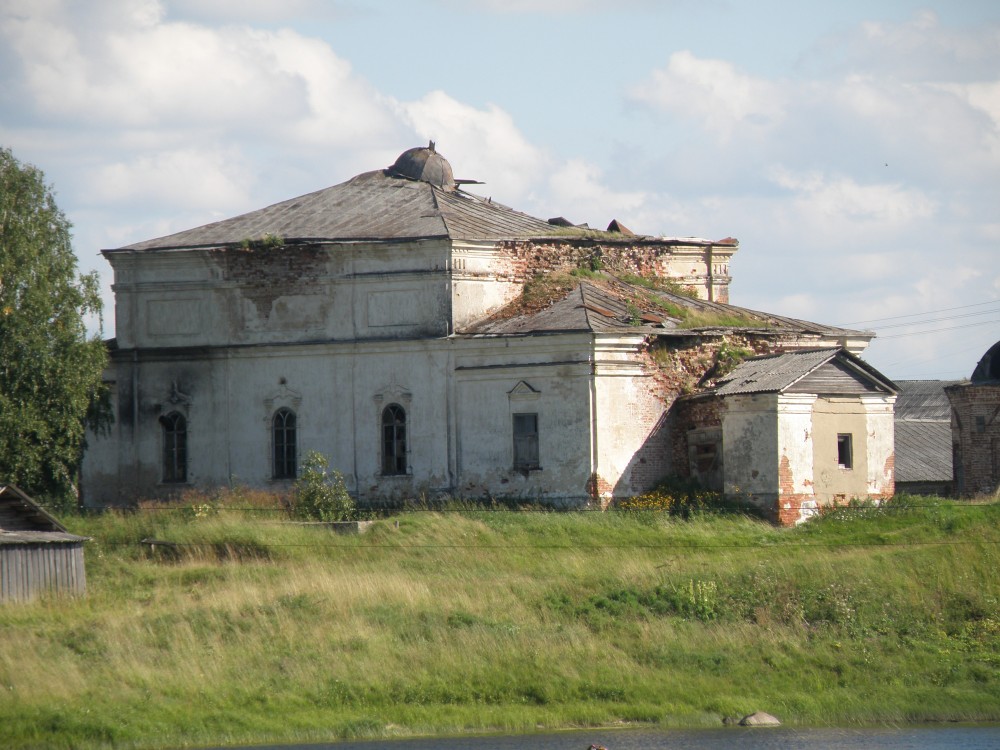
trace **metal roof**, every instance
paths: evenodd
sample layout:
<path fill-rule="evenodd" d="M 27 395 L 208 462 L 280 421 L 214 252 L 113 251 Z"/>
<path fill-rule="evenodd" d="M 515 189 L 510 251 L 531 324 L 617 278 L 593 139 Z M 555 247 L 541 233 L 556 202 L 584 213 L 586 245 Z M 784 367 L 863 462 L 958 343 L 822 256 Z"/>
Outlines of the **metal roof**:
<path fill-rule="evenodd" d="M 978 363 L 971 377 L 971 382 L 976 383 L 996 382 L 1000 380 L 1000 340 L 986 352 Z"/>
<path fill-rule="evenodd" d="M 566 230 L 482 197 L 458 190 L 443 190 L 428 182 L 390 174 L 388 170 L 377 170 L 359 175 L 343 183 L 228 219 L 162 237 L 128 245 L 119 250 L 138 251 L 239 245 L 246 240 L 258 240 L 267 235 L 279 236 L 285 243 L 304 242 L 423 239 L 428 238 L 475 239 L 513 239 L 565 234 Z"/>
<path fill-rule="evenodd" d="M 897 420 L 894 427 L 895 439 L 895 479 L 897 483 L 912 482 L 949 481 L 953 480 L 952 451 L 952 436 L 950 422 L 935 420 Z"/>
<path fill-rule="evenodd" d="M 520 301 L 515 301 L 493 316 L 460 332 L 475 335 L 503 335 L 566 331 L 637 333 L 685 337 L 701 335 L 719 335 L 738 330 L 774 335 L 814 336 L 828 338 L 863 338 L 871 334 L 764 313 L 726 304 L 697 299 L 684 295 L 650 289 L 625 282 L 608 274 L 593 280 L 580 281 L 578 285 L 543 310 L 515 314 Z M 711 316 L 752 319 L 760 322 L 762 327 L 727 325 L 679 328 L 679 321 L 657 306 L 633 307 L 642 303 L 643 297 L 658 298 L 673 305 Z"/>
<path fill-rule="evenodd" d="M 883 390 L 894 393 L 896 389 L 894 384 L 865 362 L 841 348 L 819 348 L 794 351 L 756 357 L 745 360 L 726 376 L 720 379 L 715 392 L 720 395 L 782 392 L 829 362 L 836 360 L 859 378 L 873 383 Z"/>
<path fill-rule="evenodd" d="M 944 387 L 957 384 L 963 381 L 921 380 L 901 380 L 896 382 L 900 389 L 895 405 L 895 420 L 938 420 L 950 423 L 951 408 Z"/>
<path fill-rule="evenodd" d="M 523 315 L 488 320 L 465 332 L 486 335 L 503 335 L 554 332 L 616 332 L 649 333 L 662 332 L 664 324 L 673 325 L 665 314 L 655 315 L 647 313 L 636 318 L 636 310 L 630 310 L 626 301 L 603 288 L 590 282 L 583 281 L 563 297 L 541 311 Z"/>

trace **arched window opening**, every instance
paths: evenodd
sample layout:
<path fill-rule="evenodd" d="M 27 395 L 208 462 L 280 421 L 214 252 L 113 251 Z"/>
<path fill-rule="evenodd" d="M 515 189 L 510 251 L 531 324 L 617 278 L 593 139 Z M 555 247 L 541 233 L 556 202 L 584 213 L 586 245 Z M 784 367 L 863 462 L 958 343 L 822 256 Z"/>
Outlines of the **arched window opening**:
<path fill-rule="evenodd" d="M 275 414 L 272 421 L 272 436 L 273 450 L 272 475 L 274 479 L 292 479 L 296 477 L 297 471 L 297 453 L 296 414 L 289 409 L 281 408 Z"/>
<path fill-rule="evenodd" d="M 406 414 L 404 409 L 398 404 L 391 404 L 383 410 L 381 423 L 382 433 L 382 474 L 387 475 L 399 475 L 407 473 L 407 453 Z"/>
<path fill-rule="evenodd" d="M 187 481 L 187 436 L 186 419 L 181 413 L 173 412 L 160 418 L 163 432 L 163 483 L 182 483 Z"/>

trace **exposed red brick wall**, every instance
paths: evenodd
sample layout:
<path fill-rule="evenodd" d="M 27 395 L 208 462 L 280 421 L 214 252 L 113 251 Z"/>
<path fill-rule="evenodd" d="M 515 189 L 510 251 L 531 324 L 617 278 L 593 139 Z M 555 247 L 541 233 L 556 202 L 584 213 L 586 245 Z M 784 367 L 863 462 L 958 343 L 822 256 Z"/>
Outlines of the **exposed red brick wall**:
<path fill-rule="evenodd" d="M 960 496 L 995 495 L 1000 489 L 1000 383 L 976 383 L 950 386 L 946 391 L 953 410 L 952 435 L 956 448 L 955 461 L 956 491 Z"/>
<path fill-rule="evenodd" d="M 630 273 L 645 276 L 671 277 L 669 262 L 676 252 L 675 243 L 650 241 L 640 242 L 609 242 L 587 238 L 581 239 L 554 240 L 543 242 L 519 241 L 505 241 L 498 244 L 498 261 L 492 270 L 500 281 L 524 283 L 538 274 L 569 267 L 602 267 L 614 273 Z M 712 291 L 715 301 L 728 302 L 729 276 L 717 276 L 713 278 Z M 691 269 L 693 275 L 700 277 L 696 285 L 707 292 L 709 281 L 706 272 Z M 704 251 L 707 259 L 709 251 L 706 247 Z"/>
<path fill-rule="evenodd" d="M 613 486 L 598 474 L 594 473 L 589 477 L 586 487 L 586 493 L 591 499 L 591 505 L 605 510 L 612 500 Z"/>
<path fill-rule="evenodd" d="M 319 285 L 328 255 L 325 249 L 311 245 L 293 245 L 274 248 L 259 247 L 249 248 L 226 248 L 210 251 L 210 257 L 222 270 L 224 278 L 239 283 L 242 296 L 253 302 L 262 318 L 266 318 L 274 301 L 282 296 L 301 294 L 308 289 Z"/>

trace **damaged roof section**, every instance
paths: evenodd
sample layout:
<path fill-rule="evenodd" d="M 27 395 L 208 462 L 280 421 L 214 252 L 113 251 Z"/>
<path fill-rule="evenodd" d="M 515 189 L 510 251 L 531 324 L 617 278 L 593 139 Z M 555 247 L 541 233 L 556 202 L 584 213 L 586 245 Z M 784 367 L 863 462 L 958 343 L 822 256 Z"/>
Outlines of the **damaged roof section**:
<path fill-rule="evenodd" d="M 531 284 L 523 295 L 487 319 L 460 332 L 475 335 L 502 335 L 539 333 L 561 331 L 628 332 L 669 336 L 689 336 L 697 334 L 722 335 L 731 331 L 756 331 L 767 334 L 814 338 L 818 343 L 854 339 L 868 343 L 873 333 L 840 328 L 760 312 L 722 303 L 699 299 L 664 288 L 656 288 L 657 280 L 647 280 L 637 283 L 604 272 L 575 276 L 571 272 L 540 277 L 535 283 L 549 286 L 552 291 L 543 304 L 531 298 Z"/>

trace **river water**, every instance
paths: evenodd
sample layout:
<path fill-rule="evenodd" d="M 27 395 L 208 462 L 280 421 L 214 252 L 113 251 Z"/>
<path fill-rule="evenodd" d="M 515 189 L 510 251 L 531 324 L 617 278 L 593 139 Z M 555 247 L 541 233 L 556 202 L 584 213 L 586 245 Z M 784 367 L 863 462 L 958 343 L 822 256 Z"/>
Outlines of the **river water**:
<path fill-rule="evenodd" d="M 511 736 L 497 736 L 287 745 L 253 746 L 253 750 L 586 750 L 591 743 L 615 750 L 765 750 L 1000 750 L 1000 726 L 935 726 L 931 727 L 884 729 L 795 729 L 782 727 L 770 728 L 729 728 L 714 730 L 611 730 L 605 729 Z"/>

